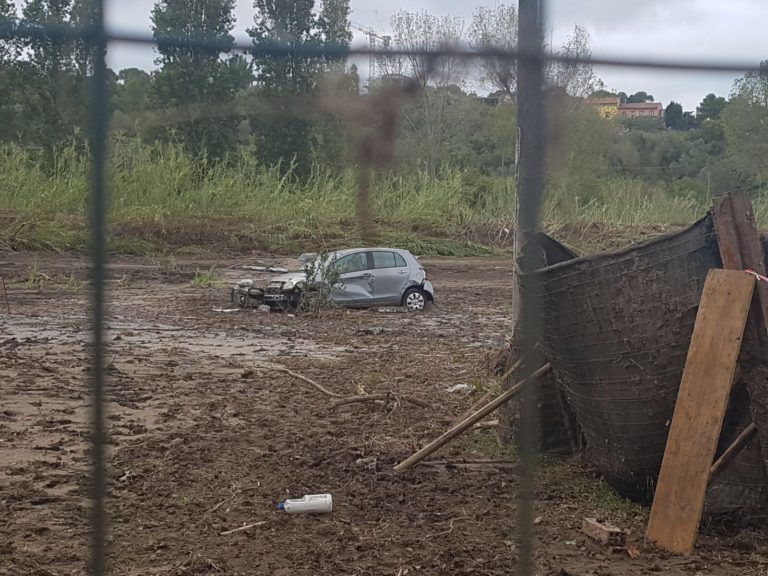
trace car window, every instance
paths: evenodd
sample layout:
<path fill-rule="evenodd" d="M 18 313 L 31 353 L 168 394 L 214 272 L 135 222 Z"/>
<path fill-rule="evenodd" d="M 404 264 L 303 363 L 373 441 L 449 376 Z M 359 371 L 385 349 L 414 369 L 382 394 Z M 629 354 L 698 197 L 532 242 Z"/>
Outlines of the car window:
<path fill-rule="evenodd" d="M 405 262 L 401 256 L 393 252 L 383 251 L 372 251 L 374 268 L 378 269 L 385 268 L 403 267 L 406 266 Z"/>
<path fill-rule="evenodd" d="M 385 268 L 390 268 L 395 267 L 394 253 L 390 252 L 378 251 L 373 251 L 373 258 L 374 268 L 378 269 Z"/>
<path fill-rule="evenodd" d="M 346 273 L 355 272 L 367 269 L 368 267 L 366 255 L 364 252 L 357 253 L 346 255 L 340 258 L 335 262 L 335 266 L 338 271 L 343 274 Z"/>

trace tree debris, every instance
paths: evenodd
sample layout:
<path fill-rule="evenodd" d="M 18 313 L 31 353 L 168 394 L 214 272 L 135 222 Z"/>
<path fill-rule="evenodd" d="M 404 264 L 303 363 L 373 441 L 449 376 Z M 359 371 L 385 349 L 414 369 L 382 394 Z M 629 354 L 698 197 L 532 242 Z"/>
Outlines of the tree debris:
<path fill-rule="evenodd" d="M 230 530 L 220 533 L 221 536 L 229 535 L 235 533 L 248 530 L 252 528 L 260 526 L 266 524 L 266 521 L 262 521 L 250 524 L 249 524 Z"/>
<path fill-rule="evenodd" d="M 335 398 L 343 398 L 343 396 L 332 391 L 328 390 L 313 380 L 300 374 L 286 368 L 279 366 L 262 366 L 253 366 L 253 370 L 272 371 L 283 372 L 296 379 L 303 381 L 325 395 Z"/>

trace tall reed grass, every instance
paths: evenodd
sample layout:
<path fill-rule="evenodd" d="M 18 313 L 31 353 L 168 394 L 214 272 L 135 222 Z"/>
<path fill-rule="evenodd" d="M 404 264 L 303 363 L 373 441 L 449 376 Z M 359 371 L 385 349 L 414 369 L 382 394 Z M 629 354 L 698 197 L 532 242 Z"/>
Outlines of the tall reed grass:
<path fill-rule="evenodd" d="M 114 140 L 110 153 L 110 218 L 112 222 L 176 223 L 189 219 L 229 219 L 247 222 L 264 230 L 275 229 L 288 238 L 313 237 L 319 234 L 347 233 L 355 228 L 356 170 L 350 169 L 332 172 L 318 167 L 307 180 L 300 181 L 260 165 L 248 154 L 214 164 L 192 158 L 176 144 L 146 144 L 134 139 Z M 423 173 L 376 173 L 371 177 L 371 215 L 386 239 L 436 237 L 460 241 L 474 240 L 506 247 L 510 242 L 516 207 L 514 179 L 476 176 L 457 169 L 444 169 L 437 178 Z M 589 190 L 550 189 L 542 209 L 543 226 L 549 229 L 595 223 L 618 227 L 686 224 L 703 215 L 711 201 L 707 198 L 672 196 L 662 188 L 633 178 L 596 179 Z M 89 181 L 87 160 L 72 148 L 62 148 L 44 162 L 34 152 L 7 145 L 0 147 L 0 209 L 26 219 L 78 219 L 86 214 Z M 757 211 L 762 225 L 768 224 L 768 210 Z M 768 209 L 768 199 L 757 198 L 757 207 Z"/>

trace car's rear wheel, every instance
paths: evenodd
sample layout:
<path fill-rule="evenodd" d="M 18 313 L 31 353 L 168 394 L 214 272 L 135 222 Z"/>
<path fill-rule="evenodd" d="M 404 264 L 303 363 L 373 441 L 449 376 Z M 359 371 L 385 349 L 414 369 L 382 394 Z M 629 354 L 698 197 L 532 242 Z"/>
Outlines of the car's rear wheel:
<path fill-rule="evenodd" d="M 410 288 L 404 293 L 402 303 L 409 312 L 414 312 L 423 311 L 427 304 L 427 298 L 423 291 L 417 288 Z"/>

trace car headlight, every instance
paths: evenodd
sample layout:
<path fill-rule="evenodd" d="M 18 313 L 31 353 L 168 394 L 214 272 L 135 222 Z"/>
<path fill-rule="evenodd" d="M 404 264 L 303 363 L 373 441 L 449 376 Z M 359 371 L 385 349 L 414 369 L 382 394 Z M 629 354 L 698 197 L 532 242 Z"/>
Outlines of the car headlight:
<path fill-rule="evenodd" d="M 301 283 L 301 280 L 293 279 L 291 279 L 283 284 L 282 288 L 284 291 L 288 291 L 292 290 L 296 287 Z"/>
<path fill-rule="evenodd" d="M 283 282 L 279 281 L 272 281 L 268 283 L 268 288 L 279 288 L 283 286 Z"/>

